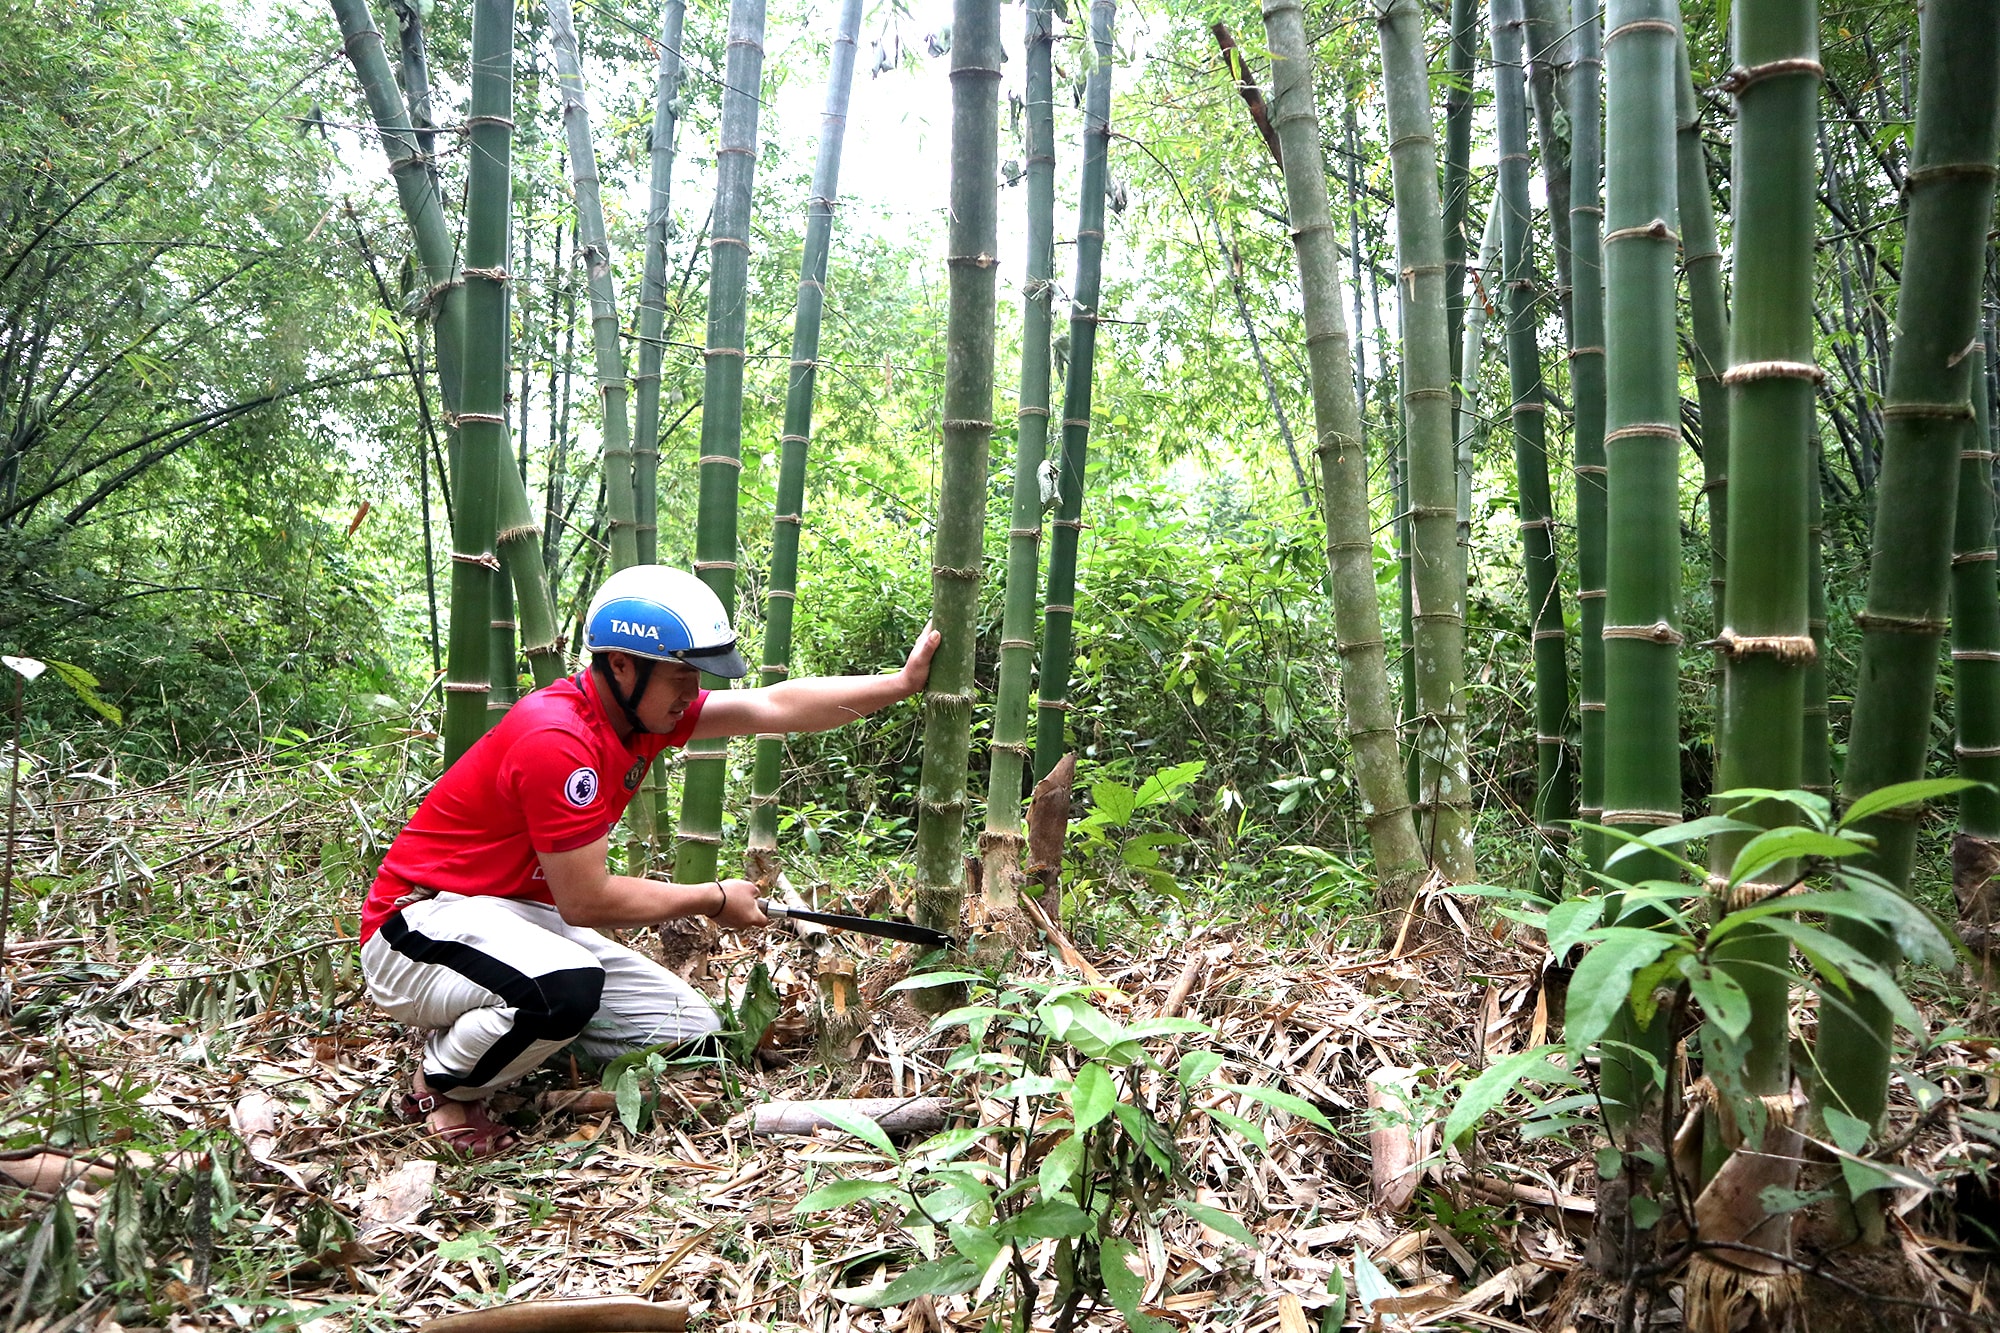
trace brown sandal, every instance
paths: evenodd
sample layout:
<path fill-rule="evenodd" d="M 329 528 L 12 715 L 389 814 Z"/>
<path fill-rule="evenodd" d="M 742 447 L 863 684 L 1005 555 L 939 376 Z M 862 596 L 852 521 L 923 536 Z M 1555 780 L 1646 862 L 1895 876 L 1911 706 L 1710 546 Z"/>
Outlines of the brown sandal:
<path fill-rule="evenodd" d="M 482 1101 L 461 1101 L 455 1103 L 462 1108 L 466 1119 L 462 1124 L 444 1127 L 433 1125 L 429 1119 L 447 1100 L 427 1091 L 404 1093 L 398 1109 L 407 1122 L 424 1125 L 437 1138 L 461 1157 L 470 1160 L 479 1160 L 497 1156 L 517 1146 L 519 1139 L 509 1128 L 491 1119 Z"/>

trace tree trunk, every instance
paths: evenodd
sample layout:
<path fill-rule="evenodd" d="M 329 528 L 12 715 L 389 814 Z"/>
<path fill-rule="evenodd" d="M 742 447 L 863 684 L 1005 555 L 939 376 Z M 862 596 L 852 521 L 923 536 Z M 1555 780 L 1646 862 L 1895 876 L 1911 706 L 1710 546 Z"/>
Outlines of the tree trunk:
<path fill-rule="evenodd" d="M 1438 173 L 1423 40 L 1425 23 L 1417 0 L 1390 0 L 1378 10 L 1397 223 L 1397 263 L 1404 349 L 1403 392 L 1412 556 L 1411 585 L 1416 691 L 1414 744 L 1418 760 L 1418 834 L 1432 865 L 1452 884 L 1474 879 L 1464 695 L 1464 586 L 1457 553 L 1457 503 L 1446 309 L 1444 240 L 1439 219 Z"/>
<path fill-rule="evenodd" d="M 840 160 L 860 22 L 861 0 L 843 0 L 831 53 L 820 140 L 808 208 L 783 423 L 769 576 L 767 581 L 764 642 L 759 684 L 772 685 L 789 675 L 798 557 L 826 274 L 838 187 Z M 776 849 L 778 800 L 785 740 L 781 735 L 757 737 L 748 839 L 752 855 Z"/>
<path fill-rule="evenodd" d="M 1477 59 L 1479 48 L 1479 0 L 1451 0 L 1444 117 L 1445 131 L 1442 204 L 1442 220 L 1445 257 L 1444 285 L 1453 395 L 1451 428 L 1454 441 L 1461 437 L 1463 427 L 1459 416 L 1468 378 L 1463 357 L 1463 332 L 1466 314 L 1465 288 L 1469 241 L 1466 225 L 1470 202 L 1470 162 Z"/>
<path fill-rule="evenodd" d="M 1026 12 L 1027 247 L 1017 437 L 1001 644 L 987 787 L 986 823 L 980 842 L 983 869 L 981 882 L 989 907 L 1008 908 L 1016 896 L 1025 839 L 1022 821 L 1023 776 L 1029 762 L 1028 705 L 1036 656 L 1035 631 L 1042 523 L 1041 480 L 1048 439 L 1054 258 L 1054 131 L 1052 49 L 1054 37 L 1052 0 L 1029 0 Z"/>
<path fill-rule="evenodd" d="M 1367 490 L 1367 471 L 1348 333 L 1342 316 L 1338 249 L 1329 210 L 1318 118 L 1312 93 L 1312 64 L 1299 0 L 1265 0 L 1262 12 L 1272 61 L 1273 117 L 1283 151 L 1287 203 L 1298 260 L 1327 539 L 1347 727 L 1375 863 L 1379 904 L 1394 911 L 1405 906 L 1420 884 L 1424 859 L 1407 799 L 1384 651 Z"/>
<path fill-rule="evenodd" d="M 994 391 L 994 334 L 997 270 L 998 91 L 1002 64 L 998 0 L 954 0 L 951 59 L 952 115 L 948 254 L 949 280 L 939 510 L 933 553 L 933 623 L 942 635 L 927 685 L 917 834 L 915 920 L 955 933 L 962 917 L 964 860 L 962 852 L 978 609 Z M 919 991 L 920 1001 L 932 1006 L 952 1000 L 948 987 Z"/>
<path fill-rule="evenodd" d="M 1544 180 L 1555 281 L 1554 296 L 1566 339 L 1574 346 L 1572 317 L 1571 150 L 1565 130 L 1569 116 L 1565 104 L 1567 77 L 1563 56 L 1568 44 L 1563 40 L 1571 25 L 1562 0 L 1523 0 L 1525 10 L 1524 47 L 1528 61 L 1530 103 L 1536 128 L 1537 162 Z"/>
<path fill-rule="evenodd" d="M 1458 554 L 1462 585 L 1470 586 L 1471 514 L 1476 445 L 1486 435 L 1487 417 L 1478 409 L 1477 396 L 1486 329 L 1494 304 L 1500 247 L 1501 210 L 1497 199 L 1489 211 L 1475 263 L 1469 271 L 1471 294 L 1463 327 L 1459 382 L 1462 389 L 1455 438 L 1456 445 Z"/>
<path fill-rule="evenodd" d="M 441 395 L 448 418 L 459 414 L 463 353 L 462 295 L 458 288 L 457 242 L 446 221 L 430 167 L 396 92 L 381 40 L 363 0 L 330 0 L 389 162 L 405 217 L 411 227 L 424 277 L 432 292 L 423 305 L 435 331 L 434 346 Z M 538 534 L 530 514 L 525 487 L 512 469 L 499 469 L 496 547 L 513 583 L 523 648 L 538 686 L 552 682 L 561 672 L 554 614 Z"/>
<path fill-rule="evenodd" d="M 468 131 L 471 151 L 468 165 L 464 277 L 463 372 L 456 457 L 453 461 L 453 570 L 444 727 L 446 765 L 454 762 L 487 730 L 494 573 L 500 568 L 494 552 L 497 480 L 510 473 L 505 397 L 509 330 L 507 263 L 511 189 L 513 0 L 474 0 Z"/>
<path fill-rule="evenodd" d="M 1497 206 L 1501 209 L 1507 320 L 1507 355 L 1512 396 L 1510 407 L 1519 497 L 1518 507 L 1534 665 L 1537 778 L 1534 818 L 1547 848 L 1558 848 L 1565 842 L 1574 802 L 1574 778 L 1567 740 L 1571 722 L 1564 627 L 1546 446 L 1546 402 L 1536 332 L 1539 322 L 1530 234 L 1527 122 L 1523 76 L 1521 0 L 1494 0 L 1493 21 L 1498 136 L 1501 152 Z M 1560 895 L 1561 860 L 1546 849 L 1539 859 L 1538 882 L 1551 899 Z"/>
<path fill-rule="evenodd" d="M 734 622 L 744 358 L 748 294 L 748 246 L 759 112 L 761 105 L 765 0 L 731 0 L 718 163 L 718 181 L 711 236 L 695 573 L 715 592 Z M 687 747 L 674 877 L 679 882 L 698 882 L 715 877 L 727 772 L 727 740 L 697 741 Z M 703 685 L 710 689 L 728 688 L 729 682 L 704 674 Z"/>
<path fill-rule="evenodd" d="M 1069 352 L 1064 388 L 1058 509 L 1052 524 L 1033 760 L 1035 778 L 1044 778 L 1068 750 L 1067 697 L 1073 654 L 1075 582 L 1087 461 L 1099 301 L 1110 121 L 1114 4 L 1093 0 L 1090 23 L 1094 55 L 1086 83 L 1081 190 L 1076 237 L 1076 272 L 1069 329 Z"/>
<path fill-rule="evenodd" d="M 679 98 L 683 75 L 682 40 L 686 0 L 667 0 L 663 10 L 659 60 L 649 141 L 648 209 L 643 232 L 644 263 L 639 300 L 637 371 L 633 376 L 635 407 L 633 448 L 634 468 L 634 514 L 638 563 L 657 562 L 657 481 L 667 242 L 671 223 L 671 186 L 679 118 Z"/>
<path fill-rule="evenodd" d="M 1731 548 L 1726 566 L 1736 570 L 1717 616 L 1724 689 L 1718 725 L 1718 790 L 1797 788 L 1803 779 L 1804 679 L 1814 656 L 1808 590 L 1811 492 L 1818 482 L 1811 448 L 1815 383 L 1813 297 L 1819 41 L 1814 0 L 1743 0 L 1734 24 L 1737 111 L 1732 183 L 1735 307 L 1725 375 Z M 1788 1123 L 1791 1116 L 1789 1045 L 1789 939 L 1758 924 L 1741 929 L 1717 949 L 1716 968 L 1737 983 L 1749 1001 L 1749 1027 L 1735 1040 L 1712 1021 L 1704 1029 L 1705 1067 L 1724 1111 L 1713 1118 L 1709 1160 L 1762 1147 L 1763 1134 L 1746 1144 L 1740 1108 L 1761 1097 Z M 1690 1260 L 1690 1323 L 1725 1328 L 1739 1309 L 1781 1327 L 1798 1280 L 1782 1261 L 1738 1252 L 1712 1251 Z M 1768 1212 L 1759 1193 L 1739 1192 L 1719 1197 L 1713 1209 L 1724 1239 L 1789 1254 L 1789 1212 Z M 1712 905 L 1716 917 L 1783 891 L 1795 868 L 1785 862 Z M 1796 812 L 1781 803 L 1716 801 L 1716 810 L 1769 828 L 1796 822 Z M 1724 883 L 1747 834 L 1728 832 L 1710 838 L 1711 882 Z M 1682 217 L 1705 223 L 1706 173 L 1691 187 L 1683 169 Z M 1704 410 L 1704 435 L 1714 449 L 1711 421 Z M 1686 88 L 1684 41 L 1678 51 Z"/>
<path fill-rule="evenodd" d="M 576 201 L 579 243 L 575 258 L 584 269 L 589 299 L 595 368 L 601 409 L 611 569 L 615 572 L 637 563 L 638 551 L 632 480 L 633 468 L 625 358 L 621 339 L 614 259 L 607 234 L 601 202 L 597 158 L 569 0 L 546 0 L 561 92 L 562 118 Z"/>
<path fill-rule="evenodd" d="M 1996 133 L 2000 133 L 2000 10 L 1987 0 L 1934 0 L 1922 12 L 1922 56 L 1916 138 L 1907 183 L 1908 210 L 1896 326 L 1884 413 L 1887 439 L 1878 487 L 1860 665 L 1842 787 L 1848 801 L 1887 785 L 1921 778 L 1930 741 L 1939 638 L 1948 612 L 1952 530 L 1937 517 L 1954 505 L 1968 406 L 1988 224 L 1993 200 Z M 1879 1124 L 1886 1101 L 1891 1028 L 1888 1010 L 1870 995 L 1856 993 L 1850 1007 L 1828 1008 L 1820 1017 L 1818 1106 L 1837 1106 L 1873 1126 Z M 1878 841 L 1868 866 L 1900 888 L 1908 884 L 1917 823 L 1904 812 L 1864 821 Z M 1893 938 L 1869 926 L 1835 919 L 1830 932 L 1888 966 L 1899 958 Z M 1878 1240 L 1879 1218 L 1858 1217 L 1863 1234 Z"/>
<path fill-rule="evenodd" d="M 1606 597 L 1605 306 L 1602 241 L 1602 0 L 1574 0 L 1570 93 L 1571 143 L 1572 346 L 1570 352 L 1577 547 L 1579 644 L 1580 819 L 1600 824 L 1604 808 L 1605 728 L 1603 629 Z M 1600 868 L 1608 851 L 1604 835 L 1585 831 L 1582 838 L 1586 865 Z"/>

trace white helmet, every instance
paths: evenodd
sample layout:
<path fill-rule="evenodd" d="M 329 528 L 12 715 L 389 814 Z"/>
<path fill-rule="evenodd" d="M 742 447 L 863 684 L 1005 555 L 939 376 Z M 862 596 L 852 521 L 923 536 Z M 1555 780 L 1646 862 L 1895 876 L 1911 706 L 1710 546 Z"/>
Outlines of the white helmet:
<path fill-rule="evenodd" d="M 592 601 L 586 618 L 584 649 L 592 654 L 617 650 L 643 659 L 683 662 L 717 676 L 734 679 L 748 675 L 749 668 L 736 648 L 736 637 L 720 599 L 706 584 L 692 574 L 660 564 L 637 565 L 615 572 L 603 582 Z"/>

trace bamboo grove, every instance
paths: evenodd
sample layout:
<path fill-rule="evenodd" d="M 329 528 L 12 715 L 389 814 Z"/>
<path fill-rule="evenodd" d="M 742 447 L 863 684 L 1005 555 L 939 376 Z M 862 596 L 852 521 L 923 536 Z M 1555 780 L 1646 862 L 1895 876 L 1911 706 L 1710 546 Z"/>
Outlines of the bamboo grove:
<path fill-rule="evenodd" d="M 943 326 L 925 466 L 933 468 L 927 614 L 944 636 L 922 705 L 910 904 L 925 923 L 1020 942 L 1061 906 L 1053 873 L 1025 886 L 1028 791 L 1088 747 L 1074 679 L 1092 614 L 1093 434 L 1107 419 L 1092 390 L 1126 346 L 1106 329 L 1145 320 L 1116 250 L 1126 181 L 1161 166 L 1165 207 L 1210 250 L 1291 465 L 1339 673 L 1341 778 L 1360 808 L 1358 844 L 1392 937 L 1423 931 L 1440 897 L 1488 878 L 1545 929 L 1553 965 L 1573 969 L 1564 1042 L 1474 1080 L 1454 1132 L 1521 1089 L 1591 1080 L 1613 1153 L 1603 1161 L 1596 1265 L 1617 1279 L 1685 1257 L 1692 1325 L 1782 1327 L 1798 1294 L 1791 1245 L 1802 1227 L 1883 1244 L 1883 1187 L 1827 1167 L 1882 1143 L 1898 1029 L 1913 1022 L 1899 967 L 1951 955 L 1921 899 L 1937 863 L 1922 802 L 1957 796 L 1951 860 L 1969 944 L 1988 947 L 2000 809 L 1989 786 L 2000 774 L 2000 602 L 1996 602 L 1991 224 L 2000 127 L 2000 12 L 1984 0 L 1930 0 L 1903 60 L 1901 134 L 1872 132 L 1855 99 L 1888 97 L 1882 63 L 1864 91 L 1826 59 L 1820 9 L 1808 0 L 1737 0 L 1723 11 L 1665 0 L 1264 1 L 1259 41 L 1214 21 L 1205 93 L 1228 105 L 1230 170 L 1178 177 L 1121 122 L 1165 33 L 1112 4 L 1025 3 L 1015 66 L 1007 64 L 998 0 L 956 0 L 937 58 L 950 62 Z M 752 306 L 766 16 L 761 0 L 732 0 L 727 17 L 662 6 L 636 302 L 623 309 L 602 205 L 589 85 L 568 0 L 551 0 L 546 20 L 576 224 L 568 262 L 584 274 L 603 464 L 595 556 L 571 583 L 661 555 L 664 515 L 692 516 L 695 571 L 763 637 L 762 680 L 789 674 L 795 627 L 815 614 L 801 587 L 823 326 L 842 316 L 828 277 L 863 6 L 845 0 L 828 35 L 821 128 L 792 300 L 774 512 L 739 514 L 746 366 L 780 317 Z M 509 430 L 510 290 L 516 15 L 504 0 L 473 7 L 463 219 L 454 221 L 434 163 L 421 25 L 412 12 L 394 65 L 363 0 L 330 0 L 407 224 L 450 446 L 451 610 L 444 722 L 447 761 L 478 737 L 527 665 L 537 685 L 560 669 L 556 508 L 534 519 Z M 680 439 L 660 387 L 676 278 L 671 188 L 694 27 L 719 46 L 713 206 L 684 262 L 680 290 L 707 254 L 698 443 Z M 674 814 L 666 765 L 627 842 L 634 866 L 710 879 L 729 840 L 730 756 L 721 743 L 690 749 Z M 1277 335 L 1253 319 L 1235 222 L 1250 194 L 1290 247 Z M 754 874 L 775 875 L 787 798 L 785 737 L 758 738 L 745 819 Z M 1488 707 L 1470 634 L 1499 608 L 1527 696 Z M 1859 609 L 1826 596 L 1837 541 L 1867 552 Z M 1857 653 L 1845 725 L 1827 695 L 1834 642 Z M 1954 769 L 1935 744 L 1940 652 L 1948 652 Z M 770 530 L 768 568 L 745 568 L 750 523 Z M 1526 857 L 1488 850 L 1501 823 L 1531 840 Z M 1365 130 L 1387 147 L 1371 183 L 1357 147 Z M 1291 437 L 1290 419 L 1311 420 L 1314 476 Z M 1059 227 L 1058 180 L 1077 182 L 1073 226 Z M 1810 1184 L 1833 1202 L 1813 1211 L 1778 1205 Z M 1502 744 L 1515 759 L 1510 782 L 1484 780 Z"/>

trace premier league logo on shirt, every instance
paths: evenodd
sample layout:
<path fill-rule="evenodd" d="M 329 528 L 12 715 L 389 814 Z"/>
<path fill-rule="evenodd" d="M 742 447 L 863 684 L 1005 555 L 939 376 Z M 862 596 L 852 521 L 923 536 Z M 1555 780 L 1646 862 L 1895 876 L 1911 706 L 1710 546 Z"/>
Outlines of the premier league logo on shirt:
<path fill-rule="evenodd" d="M 643 757 L 635 761 L 624 777 L 624 787 L 628 792 L 635 791 L 645 772 L 647 762 Z"/>
<path fill-rule="evenodd" d="M 598 793 L 599 779 L 595 769 L 588 767 L 581 767 L 574 770 L 564 782 L 564 796 L 572 806 L 580 809 L 589 807 L 594 801 Z"/>

